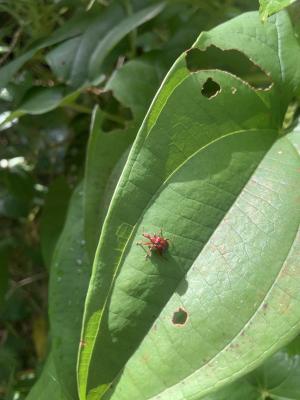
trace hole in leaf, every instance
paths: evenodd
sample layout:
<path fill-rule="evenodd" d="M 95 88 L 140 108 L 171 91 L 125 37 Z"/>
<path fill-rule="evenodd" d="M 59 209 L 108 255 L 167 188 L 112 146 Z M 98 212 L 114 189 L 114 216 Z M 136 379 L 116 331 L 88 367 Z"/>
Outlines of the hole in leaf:
<path fill-rule="evenodd" d="M 179 307 L 178 310 L 175 311 L 172 318 L 172 322 L 174 325 L 181 326 L 185 325 L 186 322 L 188 317 L 188 313 L 181 307 Z"/>
<path fill-rule="evenodd" d="M 101 93 L 99 97 L 99 104 L 105 116 L 101 127 L 104 132 L 109 132 L 118 129 L 125 129 L 127 123 L 133 119 L 133 115 L 130 109 L 122 104 L 116 99 L 111 91 Z"/>
<path fill-rule="evenodd" d="M 205 82 L 203 86 L 201 91 L 202 95 L 210 99 L 210 98 L 217 95 L 221 88 L 220 89 L 220 85 L 211 78 L 208 78 Z"/>
<path fill-rule="evenodd" d="M 272 82 L 271 77 L 252 61 L 242 52 L 234 49 L 228 50 L 223 50 L 213 45 L 211 45 L 204 50 L 201 50 L 197 48 L 193 48 L 187 51 L 186 56 L 186 65 L 189 71 L 194 72 L 201 70 L 216 69 L 226 71 L 233 74 L 247 82 L 256 89 L 263 89 L 270 88 Z"/>

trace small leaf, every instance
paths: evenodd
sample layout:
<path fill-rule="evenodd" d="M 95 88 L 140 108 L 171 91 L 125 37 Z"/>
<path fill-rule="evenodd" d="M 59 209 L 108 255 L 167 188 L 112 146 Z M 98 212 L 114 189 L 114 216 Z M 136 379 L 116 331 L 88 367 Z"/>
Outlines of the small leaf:
<path fill-rule="evenodd" d="M 13 111 L 1 122 L 0 127 L 10 122 L 27 114 L 32 115 L 38 115 L 46 113 L 51 111 L 58 107 L 68 105 L 76 100 L 80 93 L 79 91 L 67 91 L 63 86 L 59 86 L 51 88 L 44 88 L 42 87 L 34 88 L 28 91 L 19 105 L 17 109 Z"/>
<path fill-rule="evenodd" d="M 132 30 L 151 19 L 161 12 L 164 6 L 163 2 L 159 2 L 158 4 L 141 10 L 130 16 L 126 17 L 124 8 L 119 4 L 112 5 L 105 10 L 91 18 L 88 29 L 79 37 L 73 38 L 61 44 L 49 52 L 46 58 L 48 63 L 58 79 L 65 82 L 74 88 L 79 88 L 87 85 L 93 83 L 99 84 L 102 80 L 103 73 L 102 66 L 104 60 L 110 51 Z"/>
<path fill-rule="evenodd" d="M 280 11 L 296 1 L 297 0 L 259 0 L 260 4 L 260 10 L 261 20 L 266 21 L 269 16 Z"/>

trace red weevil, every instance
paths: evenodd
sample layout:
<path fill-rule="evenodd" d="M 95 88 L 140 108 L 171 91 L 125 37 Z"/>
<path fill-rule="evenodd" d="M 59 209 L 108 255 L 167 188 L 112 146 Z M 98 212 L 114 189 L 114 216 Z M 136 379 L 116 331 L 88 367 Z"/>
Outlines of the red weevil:
<path fill-rule="evenodd" d="M 162 230 L 161 228 L 160 233 L 159 235 L 155 234 L 153 235 L 146 233 L 141 234 L 146 238 L 149 239 L 149 242 L 138 242 L 137 244 L 143 246 L 141 247 L 147 246 L 147 250 L 146 251 L 147 253 L 146 258 L 151 256 L 152 252 L 156 252 L 158 255 L 163 256 L 163 254 L 167 251 L 169 244 L 169 239 L 168 239 L 163 236 Z"/>

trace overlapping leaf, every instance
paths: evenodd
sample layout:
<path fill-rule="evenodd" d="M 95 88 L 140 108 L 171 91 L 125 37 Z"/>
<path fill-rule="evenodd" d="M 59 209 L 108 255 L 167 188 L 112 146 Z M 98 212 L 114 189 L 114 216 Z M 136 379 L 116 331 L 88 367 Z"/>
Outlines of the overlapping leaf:
<path fill-rule="evenodd" d="M 47 54 L 46 60 L 59 81 L 66 83 L 70 88 L 58 85 L 48 88 L 41 87 L 30 90 L 18 106 L 2 121 L 3 125 L 26 114 L 36 115 L 48 112 L 58 107 L 64 106 L 75 101 L 83 88 L 94 83 L 98 83 L 104 80 L 102 65 L 109 52 L 132 30 L 150 20 L 160 13 L 164 7 L 164 3 L 160 2 L 153 5 L 139 10 L 134 14 L 127 16 L 124 7 L 117 3 L 105 10 L 94 12 L 88 12 L 80 18 L 76 17 L 70 20 L 67 25 L 59 30 L 49 38 L 40 42 L 27 52 L 0 69 L 0 86 L 5 87 L 17 71 L 40 50 L 59 43 L 56 47 Z"/>
<path fill-rule="evenodd" d="M 128 34 L 131 30 L 153 18 L 162 11 L 164 4 L 161 2 L 157 4 L 143 9 L 130 16 L 125 16 L 125 11 L 121 4 L 116 4 L 106 10 L 98 14 L 94 19 L 90 21 L 90 26 L 81 37 L 71 39 L 50 52 L 46 58 L 50 66 L 59 79 L 66 81 L 68 85 L 77 88 L 83 85 L 94 81 L 98 82 L 103 74 L 102 65 L 105 58 L 115 45 Z"/>
<path fill-rule="evenodd" d="M 300 328 L 299 301 L 299 281 L 293 278 L 297 272 L 298 231 L 300 214 L 297 188 L 300 182 L 299 140 L 297 133 L 278 140 L 285 112 L 299 82 L 299 48 L 288 16 L 283 12 L 262 26 L 257 13 L 244 15 L 200 36 L 194 47 L 199 49 L 199 70 L 193 71 L 187 67 L 185 54 L 176 62 L 157 95 L 141 128 L 113 197 L 101 235 L 86 304 L 83 335 L 86 344 L 81 350 L 79 365 L 80 399 L 99 398 L 125 400 L 150 400 L 158 399 L 187 400 L 196 399 L 249 371 L 298 332 Z M 273 87 L 266 90 L 256 89 L 232 73 L 219 69 L 201 69 L 201 58 L 205 58 L 207 49 L 212 45 L 225 52 L 234 49 L 243 53 L 271 77 Z M 153 256 L 150 261 L 145 261 L 143 250 L 136 245 L 143 231 L 157 232 L 162 226 L 171 243 L 166 259 Z M 179 311 L 184 315 L 183 322 L 176 319 Z"/>
<path fill-rule="evenodd" d="M 280 351 L 267 360 L 263 365 L 244 378 L 241 379 L 226 387 L 220 391 L 203 398 L 203 400 L 260 400 L 265 398 L 275 400 L 295 400 L 299 399 L 300 389 L 299 375 L 300 371 L 300 360 L 299 355 L 289 356 L 285 352 Z"/>
<path fill-rule="evenodd" d="M 126 160 L 126 155 L 120 166 L 115 170 L 115 165 L 124 153 L 128 154 L 129 147 L 136 135 L 140 124 L 158 87 L 159 81 L 155 68 L 146 62 L 140 60 L 129 62 L 115 72 L 106 85 L 106 91 L 112 91 L 114 97 L 122 104 L 126 104 L 130 109 L 132 114 L 133 120 L 127 122 L 124 129 L 117 129 L 110 132 L 104 132 L 102 126 L 105 120 L 105 113 L 98 108 L 94 112 L 87 154 L 84 188 L 85 224 L 85 233 L 87 242 L 87 246 L 92 260 L 96 249 L 102 224 L 106 214 L 113 191 Z"/>
<path fill-rule="evenodd" d="M 283 9 L 296 1 L 297 0 L 260 0 L 260 11 L 262 20 L 264 21 L 271 15 L 282 10 Z"/>
<path fill-rule="evenodd" d="M 52 356 L 52 354 L 49 354 L 47 361 L 44 367 L 41 375 L 35 385 L 34 385 L 26 399 L 29 400 L 34 400 L 38 399 L 41 400 L 47 400 L 55 395 L 55 400 L 70 400 L 63 392 L 63 387 L 57 379 L 55 367 Z"/>
<path fill-rule="evenodd" d="M 61 387 L 66 399 L 75 400 L 77 397 L 76 372 L 76 365 L 77 353 L 80 343 L 80 331 L 82 314 L 85 296 L 91 270 L 91 264 L 88 259 L 86 251 L 83 231 L 84 227 L 83 210 L 83 199 L 82 184 L 76 190 L 73 195 L 65 226 L 54 252 L 52 259 L 49 301 L 50 325 L 51 331 L 51 356 L 55 371 L 55 376 L 58 382 L 57 386 Z M 51 391 L 47 395 L 51 398 Z"/>
<path fill-rule="evenodd" d="M 75 191 L 71 200 L 66 222 L 62 233 L 59 239 L 52 257 L 50 288 L 49 298 L 51 337 L 51 350 L 41 375 L 38 381 L 29 394 L 28 399 L 45 399 L 54 398 L 58 400 L 73 400 L 77 399 L 76 366 L 77 353 L 80 345 L 80 337 L 81 321 L 85 296 L 92 265 L 88 260 L 83 232 L 84 228 L 83 207 L 83 192 L 81 183 Z M 65 181 L 61 180 L 56 186 L 61 195 L 68 196 L 68 189 L 60 186 Z M 62 203 L 67 199 L 61 199 Z"/>

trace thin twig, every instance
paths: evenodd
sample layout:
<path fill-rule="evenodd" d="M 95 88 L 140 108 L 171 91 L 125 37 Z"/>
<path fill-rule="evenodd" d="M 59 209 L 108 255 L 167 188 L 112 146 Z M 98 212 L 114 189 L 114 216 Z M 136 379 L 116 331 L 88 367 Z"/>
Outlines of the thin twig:
<path fill-rule="evenodd" d="M 4 63 L 8 58 L 13 51 L 16 46 L 20 36 L 22 32 L 22 28 L 19 28 L 14 34 L 8 50 L 0 59 L 0 65 L 4 64 Z"/>
<path fill-rule="evenodd" d="M 7 299 L 12 295 L 15 290 L 19 288 L 27 285 L 32 283 L 46 278 L 48 273 L 42 272 L 39 273 L 30 277 L 25 278 L 17 282 L 14 282 L 14 284 L 12 288 L 7 292 L 6 299 Z"/>

